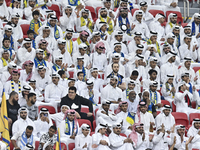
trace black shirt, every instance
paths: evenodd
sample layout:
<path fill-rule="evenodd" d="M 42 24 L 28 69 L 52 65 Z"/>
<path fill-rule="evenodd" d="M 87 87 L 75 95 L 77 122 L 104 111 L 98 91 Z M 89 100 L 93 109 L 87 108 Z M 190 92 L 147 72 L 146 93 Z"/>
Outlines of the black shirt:
<path fill-rule="evenodd" d="M 6 100 L 7 110 L 8 118 L 11 118 L 12 119 L 12 123 L 14 123 L 17 119 L 18 111 L 20 107 L 21 106 L 17 103 L 16 105 L 11 105 L 8 100 Z"/>
<path fill-rule="evenodd" d="M 66 96 L 61 99 L 61 101 L 60 106 L 65 105 L 69 106 L 71 110 L 72 109 L 73 109 L 79 113 L 81 112 L 81 105 L 85 105 L 89 107 L 89 110 L 92 114 L 93 112 L 93 105 L 91 101 L 76 94 L 75 98 L 73 99 L 75 100 L 73 100 L 68 97 L 68 93 Z"/>

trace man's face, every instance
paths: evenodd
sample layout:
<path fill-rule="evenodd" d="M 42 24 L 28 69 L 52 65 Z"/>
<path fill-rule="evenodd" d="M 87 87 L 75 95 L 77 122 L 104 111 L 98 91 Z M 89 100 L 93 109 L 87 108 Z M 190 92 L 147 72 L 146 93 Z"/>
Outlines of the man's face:
<path fill-rule="evenodd" d="M 127 7 L 128 3 L 127 5 L 127 2 L 123 2 L 119 5 L 122 7 Z"/>
<path fill-rule="evenodd" d="M 82 13 L 82 17 L 85 19 L 87 19 L 89 15 L 89 13 L 83 12 Z"/>
<path fill-rule="evenodd" d="M 185 65 L 186 68 L 190 68 L 191 64 L 191 61 L 187 61 L 186 60 Z"/>
<path fill-rule="evenodd" d="M 119 64 L 113 64 L 113 67 L 112 68 L 114 73 L 118 73 L 119 69 Z"/>
<path fill-rule="evenodd" d="M 51 138 L 56 132 L 57 131 L 51 128 L 50 127 L 48 133 Z"/>
<path fill-rule="evenodd" d="M 92 90 L 93 89 L 93 85 L 89 85 L 87 86 L 88 90 Z"/>
<path fill-rule="evenodd" d="M 38 70 L 39 75 L 42 77 L 44 77 L 46 72 L 46 69 L 41 69 L 43 70 Z"/>
<path fill-rule="evenodd" d="M 96 78 L 98 75 L 98 71 L 94 71 L 91 73 L 94 78 Z"/>
<path fill-rule="evenodd" d="M 83 60 L 78 60 L 77 62 L 79 66 L 83 66 L 84 62 Z"/>
<path fill-rule="evenodd" d="M 29 1 L 29 6 L 33 8 L 35 5 L 35 1 Z"/>
<path fill-rule="evenodd" d="M 5 40 L 3 44 L 5 48 L 9 48 L 10 46 L 10 40 Z"/>
<path fill-rule="evenodd" d="M 65 48 L 65 44 L 58 44 L 58 48 L 61 50 L 63 50 Z"/>
<path fill-rule="evenodd" d="M 58 84 L 59 78 L 57 77 L 52 77 L 52 81 L 54 84 Z"/>
<path fill-rule="evenodd" d="M 82 56 L 87 52 L 83 49 L 81 48 L 80 48 L 79 47 L 79 51 Z M 82 60 L 81 59 L 81 61 L 82 61 Z"/>
<path fill-rule="evenodd" d="M 66 106 L 62 106 L 61 112 L 62 111 L 65 115 L 65 113 L 68 109 L 68 107 Z"/>
<path fill-rule="evenodd" d="M 9 53 L 7 52 L 5 53 L 3 53 L 2 56 L 5 60 L 8 60 L 9 58 Z"/>
<path fill-rule="evenodd" d="M 106 8 L 109 10 L 111 6 L 111 2 L 104 2 L 105 9 Z"/>
<path fill-rule="evenodd" d="M 25 120 L 27 116 L 27 112 L 25 111 L 21 111 L 20 113 L 20 117 Z"/>
<path fill-rule="evenodd" d="M 12 79 L 15 81 L 19 79 L 19 74 L 12 74 Z"/>
<path fill-rule="evenodd" d="M 150 38 L 152 42 L 153 40 L 153 42 L 157 40 L 157 36 L 156 35 L 152 35 Z"/>
<path fill-rule="evenodd" d="M 75 91 L 73 90 L 69 90 L 68 92 L 68 96 L 70 99 L 74 99 L 76 95 Z"/>
<path fill-rule="evenodd" d="M 115 86 L 117 84 L 117 80 L 113 78 L 110 79 L 110 84 L 111 86 Z"/>
<path fill-rule="evenodd" d="M 62 64 L 62 60 L 56 60 L 55 63 L 59 66 L 63 65 Z"/>
<path fill-rule="evenodd" d="M 110 105 L 108 104 L 103 104 L 102 107 L 106 112 L 108 112 L 110 108 Z"/>
<path fill-rule="evenodd" d="M 34 94 L 31 98 L 31 103 L 34 104 L 35 104 L 36 100 L 36 96 Z"/>
<path fill-rule="evenodd" d="M 51 19 L 53 20 L 49 20 L 51 21 L 49 22 L 52 27 L 55 27 L 56 23 L 56 20 L 55 19 Z"/>
<path fill-rule="evenodd" d="M 154 71 L 150 76 L 151 79 L 155 80 L 157 77 L 157 75 Z"/>
<path fill-rule="evenodd" d="M 148 92 L 144 92 L 143 95 L 143 100 L 146 101 L 149 99 L 149 93 Z"/>
<path fill-rule="evenodd" d="M 100 12 L 101 17 L 106 18 L 107 16 L 107 12 L 108 11 L 104 10 Z"/>
<path fill-rule="evenodd" d="M 163 111 L 166 116 L 168 116 L 170 112 L 170 109 L 164 109 Z"/>
<path fill-rule="evenodd" d="M 118 42 L 121 42 L 123 39 L 123 35 L 116 35 L 115 37 Z"/>
<path fill-rule="evenodd" d="M 119 60 L 121 59 L 117 58 L 112 58 L 112 62 L 115 63 L 119 63 Z"/>
<path fill-rule="evenodd" d="M 19 100 L 18 94 L 15 94 L 13 97 L 12 102 L 15 104 L 13 105 L 18 104 L 18 100 Z"/>
<path fill-rule="evenodd" d="M 190 44 L 191 40 L 191 38 L 186 37 L 185 36 L 184 41 L 188 46 Z"/>
<path fill-rule="evenodd" d="M 165 54 L 169 53 L 169 51 L 171 51 L 170 47 L 166 47 L 162 50 L 166 53 Z"/>
<path fill-rule="evenodd" d="M 141 36 L 135 36 L 134 39 L 135 40 L 137 44 L 139 44 L 141 39 Z"/>
<path fill-rule="evenodd" d="M 81 37 L 80 37 L 83 42 L 86 42 L 88 37 L 86 36 L 82 36 L 81 34 Z"/>
<path fill-rule="evenodd" d="M 35 91 L 36 87 L 36 84 L 34 83 L 29 83 L 29 84 Z"/>
<path fill-rule="evenodd" d="M 65 8 L 65 13 L 66 15 L 70 14 L 71 16 L 72 12 L 72 8 L 67 8 L 66 10 Z"/>
<path fill-rule="evenodd" d="M 129 100 L 134 101 L 136 97 L 136 95 L 135 91 L 133 91 L 129 93 Z"/>
<path fill-rule="evenodd" d="M 45 44 L 41 43 L 39 46 L 40 49 L 45 50 L 46 50 L 47 44 Z"/>
<path fill-rule="evenodd" d="M 31 137 L 32 133 L 33 130 L 26 129 L 26 134 L 27 138 Z"/>
<path fill-rule="evenodd" d="M 183 128 L 177 130 L 179 136 L 183 136 L 185 133 L 185 129 L 181 129 Z"/>
<path fill-rule="evenodd" d="M 99 36 L 95 36 L 92 38 L 94 38 L 96 42 L 100 41 L 101 37 L 102 36 L 97 35 Z"/>
<path fill-rule="evenodd" d="M 72 37 L 74 35 L 71 33 L 68 33 L 67 32 L 66 37 L 69 41 Z"/>
<path fill-rule="evenodd" d="M 151 91 L 154 92 L 156 91 L 157 87 L 158 86 L 155 86 L 151 85 L 150 88 Z"/>
<path fill-rule="evenodd" d="M 31 43 L 25 43 L 24 46 L 26 49 L 30 48 L 31 47 Z"/>
<path fill-rule="evenodd" d="M 31 64 L 27 65 L 26 64 L 26 68 L 27 72 L 31 72 L 33 68 L 33 65 L 29 65 Z"/>
<path fill-rule="evenodd" d="M 13 24 L 17 25 L 19 20 L 19 18 L 12 18 L 11 21 Z"/>
<path fill-rule="evenodd" d="M 136 52 L 136 54 L 142 54 L 143 50 L 139 49 L 137 49 Z"/>
<path fill-rule="evenodd" d="M 12 33 L 12 31 L 10 31 L 6 30 L 5 33 L 7 36 L 7 37 L 11 37 Z"/>
<path fill-rule="evenodd" d="M 82 129 L 82 132 L 85 137 L 89 134 L 90 130 Z"/>
<path fill-rule="evenodd" d="M 99 130 L 102 135 L 105 135 L 107 130 L 106 128 L 102 128 Z"/>
<path fill-rule="evenodd" d="M 174 42 L 174 38 L 168 38 L 167 41 L 171 46 Z"/>
<path fill-rule="evenodd" d="M 175 36 L 178 36 L 180 32 L 180 30 L 174 29 L 173 32 Z"/>
<path fill-rule="evenodd" d="M 128 14 L 129 13 L 125 10 L 121 10 L 123 11 L 120 11 L 120 16 L 123 18 L 127 18 Z"/>
<path fill-rule="evenodd" d="M 0 0 L 0 7 L 3 3 L 3 0 Z"/>
<path fill-rule="evenodd" d="M 187 34 L 191 34 L 191 29 L 190 28 L 186 28 L 185 30 L 184 28 L 184 33 Z"/>
<path fill-rule="evenodd" d="M 170 58 L 172 62 L 175 62 L 176 58 L 177 57 L 173 56 Z"/>
<path fill-rule="evenodd" d="M 161 24 L 165 22 L 165 18 L 163 17 L 161 18 L 158 19 L 158 20 Z"/>
<path fill-rule="evenodd" d="M 113 130 L 114 133 L 118 135 L 120 135 L 121 131 L 121 127 L 114 127 Z"/>
<path fill-rule="evenodd" d="M 49 37 L 50 33 L 50 29 L 46 29 L 44 30 L 43 31 L 43 36 L 45 37 Z"/>
<path fill-rule="evenodd" d="M 177 17 L 174 17 L 170 18 L 171 23 L 176 24 L 177 22 Z"/>
<path fill-rule="evenodd" d="M 142 18 L 143 15 L 136 15 L 136 20 L 140 22 L 141 22 Z"/>
<path fill-rule="evenodd" d="M 196 24 L 200 24 L 200 19 L 198 18 L 194 18 L 195 25 Z"/>
<path fill-rule="evenodd" d="M 39 61 L 41 61 L 43 58 L 43 54 L 41 53 L 36 53 L 36 56 Z"/>
<path fill-rule="evenodd" d="M 67 116 L 69 120 L 69 121 L 73 121 L 75 117 L 75 115 L 69 114 Z"/>
<path fill-rule="evenodd" d="M 114 50 L 118 53 L 122 52 L 121 51 L 121 45 L 116 45 L 118 46 L 115 46 Z"/>
<path fill-rule="evenodd" d="M 137 133 L 142 134 L 144 131 L 143 126 L 138 127 L 136 128 L 136 132 L 139 132 Z"/>
<path fill-rule="evenodd" d="M 146 12 L 148 6 L 146 5 L 144 6 L 143 7 L 142 5 L 141 10 L 143 10 L 143 12 Z"/>
<path fill-rule="evenodd" d="M 194 125 L 195 128 L 198 129 L 200 128 L 200 122 L 195 122 Z"/>
<path fill-rule="evenodd" d="M 182 80 L 186 82 L 188 81 L 189 77 L 190 76 L 186 76 L 186 75 L 182 77 Z"/>
<path fill-rule="evenodd" d="M 147 109 L 146 106 L 140 106 L 140 110 L 142 113 L 146 113 Z"/>
<path fill-rule="evenodd" d="M 131 79 L 134 80 L 135 80 L 139 77 L 136 75 L 131 75 Z"/>
<path fill-rule="evenodd" d="M 122 104 L 121 106 L 121 110 L 124 112 L 127 112 L 128 104 Z"/>
<path fill-rule="evenodd" d="M 74 87 L 75 83 L 75 81 L 71 81 L 68 83 L 68 87 Z"/>
<path fill-rule="evenodd" d="M 128 83 L 128 88 L 129 90 L 133 90 L 135 86 L 136 85 L 132 83 Z"/>

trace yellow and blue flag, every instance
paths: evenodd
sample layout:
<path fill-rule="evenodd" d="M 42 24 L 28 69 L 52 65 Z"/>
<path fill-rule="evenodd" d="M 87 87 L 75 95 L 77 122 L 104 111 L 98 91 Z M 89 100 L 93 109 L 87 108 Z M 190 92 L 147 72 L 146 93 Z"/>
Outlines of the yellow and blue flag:
<path fill-rule="evenodd" d="M 126 121 L 132 125 L 135 123 L 135 113 L 129 112 L 128 113 L 126 120 Z"/>
<path fill-rule="evenodd" d="M 9 146 L 10 142 L 10 138 L 8 126 L 8 121 L 7 108 L 6 99 L 5 92 L 3 92 L 1 107 L 0 123 L 0 132 L 2 132 L 2 141 L 6 144 L 7 148 L 7 150 L 10 150 L 10 144 Z"/>
<path fill-rule="evenodd" d="M 57 135 L 56 148 L 56 150 L 61 150 L 61 146 L 60 137 L 60 129 L 58 127 Z"/>

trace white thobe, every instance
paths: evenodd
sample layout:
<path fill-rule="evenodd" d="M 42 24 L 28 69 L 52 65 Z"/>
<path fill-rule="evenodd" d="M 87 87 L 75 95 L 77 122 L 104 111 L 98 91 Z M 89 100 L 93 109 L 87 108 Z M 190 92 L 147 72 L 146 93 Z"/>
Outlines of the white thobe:
<path fill-rule="evenodd" d="M 185 150 L 186 146 L 185 144 L 186 142 L 189 138 L 187 136 L 186 138 L 184 134 L 183 138 L 183 142 L 181 144 L 181 137 L 177 134 L 175 134 L 176 138 L 176 143 L 174 147 L 175 148 L 177 148 L 179 150 Z"/>
<path fill-rule="evenodd" d="M 124 100 L 128 102 L 128 107 L 127 111 L 130 112 L 136 112 L 137 111 L 137 107 L 139 103 L 139 96 L 138 98 L 134 98 L 136 99 L 132 102 L 128 99 Z"/>
<path fill-rule="evenodd" d="M 134 90 L 136 93 L 137 94 L 141 93 L 141 84 L 138 78 L 135 80 L 134 79 L 135 86 Z M 125 80 L 127 85 L 129 83 L 131 79 L 129 78 L 126 78 Z"/>
<path fill-rule="evenodd" d="M 52 82 L 51 77 L 49 75 L 45 75 L 45 77 L 43 78 L 39 75 L 35 76 L 34 75 L 34 79 L 36 80 L 36 87 L 40 92 L 44 92 L 42 91 L 45 90 L 46 86 Z"/>
<path fill-rule="evenodd" d="M 62 122 L 65 115 L 63 112 L 58 112 L 60 113 L 50 114 L 50 118 L 56 122 L 56 126 L 59 127 L 59 126 L 61 122 L 61 120 Z"/>
<path fill-rule="evenodd" d="M 152 20 L 153 21 L 154 18 L 153 15 L 146 10 L 146 12 L 143 12 L 143 17 L 144 21 L 148 26 Z M 157 30 L 150 30 L 152 31 L 156 31 L 159 32 Z"/>
<path fill-rule="evenodd" d="M 97 52 L 93 52 L 95 53 L 90 54 L 90 63 L 92 64 L 92 68 L 96 68 L 100 71 L 101 69 L 101 71 L 105 71 L 105 68 L 107 64 L 107 59 L 105 54 L 98 54 Z"/>
<path fill-rule="evenodd" d="M 114 49 L 114 44 L 117 43 L 121 43 L 121 53 L 122 51 L 125 55 L 125 57 L 128 53 L 128 50 L 126 45 L 124 43 L 120 42 L 115 39 L 111 41 L 110 44 L 111 49 L 112 53 Z"/>
<path fill-rule="evenodd" d="M 100 95 L 99 91 L 95 89 L 91 89 L 93 90 L 93 94 L 94 94 L 93 100 L 95 104 L 98 104 Z M 87 89 L 82 90 L 80 92 L 80 96 L 85 97 L 83 98 L 89 99 L 89 90 Z M 93 110 L 95 110 L 94 108 Z"/>
<path fill-rule="evenodd" d="M 149 25 L 150 32 L 151 31 L 156 31 L 158 33 L 157 36 L 158 41 L 160 41 L 160 39 L 165 37 L 165 30 L 163 26 L 157 21 L 152 21 Z"/>
<path fill-rule="evenodd" d="M 145 132 L 145 137 L 144 141 L 142 140 L 143 134 L 142 135 L 136 132 L 138 136 L 137 144 L 135 146 L 135 150 L 144 150 L 151 147 L 152 143 L 149 141 L 149 137 L 148 132 Z"/>
<path fill-rule="evenodd" d="M 135 40 L 133 39 L 128 45 L 129 58 L 130 57 L 132 56 L 133 58 L 136 54 L 135 53 L 137 49 L 139 49 L 136 44 Z M 140 44 L 144 46 L 144 51 L 145 51 L 147 47 L 147 43 L 145 41 L 141 40 L 140 43 Z M 134 53 L 131 55 L 131 54 L 133 51 Z M 130 59 L 129 59 L 130 61 L 132 60 Z"/>
<path fill-rule="evenodd" d="M 150 126 L 150 122 L 156 123 L 155 122 L 155 121 L 152 114 L 148 112 L 147 111 L 144 115 L 141 111 L 140 114 L 140 123 L 143 123 L 144 125 L 144 131 L 147 132 L 149 131 Z M 139 119 L 137 114 L 135 117 L 135 123 L 139 123 Z"/>
<path fill-rule="evenodd" d="M 133 25 L 135 25 L 135 27 L 133 31 L 133 33 L 136 32 L 141 32 L 142 34 L 142 38 L 144 39 L 149 38 L 149 33 L 150 35 L 149 29 L 146 23 L 144 22 L 139 23 L 137 20 L 133 22 Z"/>
<path fill-rule="evenodd" d="M 172 33 L 173 29 L 173 27 L 177 25 L 178 24 L 173 24 L 172 22 L 172 28 L 169 24 L 168 22 L 165 27 L 165 32 L 166 36 L 168 33 Z"/>
<path fill-rule="evenodd" d="M 92 80 L 94 85 L 93 84 L 93 88 L 99 91 L 100 92 L 102 91 L 103 87 L 104 80 L 103 82 L 103 80 L 98 78 L 97 76 L 96 80 L 94 77 L 89 78 Z M 102 93 L 100 93 L 100 94 L 101 94 Z"/>
<path fill-rule="evenodd" d="M 93 134 L 92 137 L 92 144 L 95 144 L 99 146 L 97 148 L 93 148 L 93 150 L 112 150 L 108 147 L 110 146 L 110 142 L 108 137 L 104 135 L 103 135 L 100 133 L 95 133 L 97 134 Z M 108 146 L 106 145 L 101 145 L 100 142 L 101 140 L 105 140 L 108 144 Z"/>
<path fill-rule="evenodd" d="M 168 92 L 165 84 L 165 82 L 162 86 L 161 92 L 163 97 L 166 98 L 164 99 L 170 102 L 170 103 L 174 100 L 172 92 L 170 92 L 172 88 L 172 85 L 168 83 L 169 89 L 169 90 Z M 177 88 L 174 86 L 173 86 L 173 87 Z"/>
<path fill-rule="evenodd" d="M 27 82 L 26 80 L 29 75 L 28 73 L 27 75 L 25 68 L 24 70 L 20 70 L 20 79 L 19 77 L 20 81 Z M 32 75 L 31 80 L 33 78 L 34 74 L 34 70 L 32 71 Z"/>
<path fill-rule="evenodd" d="M 86 137 L 82 134 L 80 134 L 76 136 L 75 139 L 75 146 L 74 150 L 92 150 L 92 137 L 89 135 L 86 136 Z M 83 148 L 83 147 L 85 144 L 86 142 L 87 144 L 87 148 Z"/>
<path fill-rule="evenodd" d="M 83 62 L 84 60 L 84 67 L 87 67 L 89 65 L 90 59 L 90 58 L 87 54 L 81 55 L 80 52 L 75 52 L 77 53 L 73 53 L 73 55 L 72 59 L 75 66 L 77 66 L 78 63 L 77 58 L 79 57 L 83 57 L 84 58 Z"/>
<path fill-rule="evenodd" d="M 77 19 L 76 21 L 76 17 L 73 16 L 75 15 L 70 15 L 69 19 L 67 16 L 68 15 L 63 15 L 65 16 L 61 16 L 59 20 L 60 22 L 60 26 L 63 31 L 64 31 L 68 28 L 74 29 L 74 27 L 76 23 Z"/>
<path fill-rule="evenodd" d="M 16 27 L 13 28 L 13 34 L 12 34 L 14 39 L 19 40 L 17 39 L 22 39 L 23 38 L 23 34 L 21 26 L 20 27 L 19 22 Z M 22 13 L 22 15 L 23 15 L 23 14 Z"/>
<path fill-rule="evenodd" d="M 66 88 L 68 88 L 68 81 L 65 77 L 64 79 L 60 78 L 59 83 L 61 85 Z"/>
<path fill-rule="evenodd" d="M 59 27 L 61 26 L 57 26 L 57 27 L 59 34 L 60 37 L 58 37 L 62 39 L 63 37 L 63 32 L 61 28 Z M 55 27 L 50 27 L 51 33 L 55 39 L 54 35 L 55 33 Z"/>
<path fill-rule="evenodd" d="M 200 135 L 198 133 L 200 130 L 195 128 L 194 125 L 194 123 L 192 123 L 192 125 L 189 129 L 187 133 L 187 136 L 190 137 L 194 137 L 191 142 L 191 148 L 193 148 L 200 149 Z"/>
<path fill-rule="evenodd" d="M 33 127 L 33 131 L 35 129 L 35 125 L 33 121 L 32 120 L 28 118 L 28 115 L 26 119 L 27 120 L 25 120 L 21 118 L 20 118 L 13 123 L 12 129 L 12 133 L 13 135 L 18 132 L 24 132 L 25 131 L 27 126 L 29 125 Z"/>
<path fill-rule="evenodd" d="M 107 65 L 105 69 L 105 77 L 106 77 L 111 74 L 113 70 L 112 67 L 112 63 L 108 65 Z M 125 77 L 125 68 L 120 62 L 119 65 L 119 69 L 118 73 L 124 77 Z"/>
<path fill-rule="evenodd" d="M 118 135 L 112 132 L 109 136 L 110 144 L 112 146 L 110 146 L 112 150 L 133 150 L 133 145 L 130 143 L 124 143 L 124 140 L 127 138 L 120 135 Z"/>
<path fill-rule="evenodd" d="M 172 114 L 171 116 L 171 112 L 167 117 L 163 112 L 161 113 L 160 114 L 156 116 L 155 120 L 156 124 L 156 127 L 158 127 L 162 125 L 163 123 L 165 127 L 166 132 L 167 131 L 170 131 L 174 124 L 175 124 L 175 120 L 173 116 Z"/>
<path fill-rule="evenodd" d="M 181 80 L 181 74 L 185 73 L 189 73 L 189 78 L 191 83 L 194 84 L 194 79 L 196 75 L 194 70 L 190 67 L 189 70 L 184 66 L 182 66 L 182 67 L 178 69 L 179 76 L 179 80 Z"/>
<path fill-rule="evenodd" d="M 2 71 L 1 80 L 2 83 L 5 87 L 5 84 L 10 76 L 11 75 L 7 70 L 3 72 Z"/>
<path fill-rule="evenodd" d="M 86 89 L 87 87 L 85 82 L 78 80 L 75 82 L 75 87 L 76 87 L 78 92 L 81 93 L 81 91 Z"/>
<path fill-rule="evenodd" d="M 57 43 L 54 37 L 48 36 L 50 37 L 43 38 L 43 36 L 41 35 L 39 35 L 35 38 L 36 48 L 39 48 L 39 45 L 38 45 L 41 39 L 45 39 L 48 43 L 47 49 L 51 54 L 52 50 L 55 50 L 56 44 Z"/>
<path fill-rule="evenodd" d="M 153 81 L 158 81 L 155 79 L 156 80 L 145 79 L 147 80 L 143 80 L 143 89 L 149 89 L 150 85 L 150 82 Z M 158 82 L 157 90 L 160 90 L 160 82 Z"/>
<path fill-rule="evenodd" d="M 192 61 L 196 61 L 197 57 L 197 51 L 195 51 L 197 50 L 193 51 L 193 46 L 195 45 L 190 45 L 190 49 L 188 49 L 188 45 L 184 43 L 185 44 L 182 44 L 179 48 L 180 56 L 181 60 L 184 60 L 184 57 L 190 57 L 194 60 Z"/>

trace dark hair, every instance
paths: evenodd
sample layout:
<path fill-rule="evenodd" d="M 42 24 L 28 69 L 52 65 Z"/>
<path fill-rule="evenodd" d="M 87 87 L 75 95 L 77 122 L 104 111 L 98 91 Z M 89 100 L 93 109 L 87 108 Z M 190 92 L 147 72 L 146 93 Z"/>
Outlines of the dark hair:
<path fill-rule="evenodd" d="M 28 30 L 27 33 L 27 35 L 33 33 L 34 34 L 36 33 L 32 30 Z"/>
<path fill-rule="evenodd" d="M 157 76 L 157 71 L 153 69 L 150 69 L 148 73 L 150 75 L 155 72 Z"/>
<path fill-rule="evenodd" d="M 114 63 L 110 66 L 112 66 L 112 69 L 114 64 L 118 64 L 119 67 L 119 64 L 118 63 Z"/>
<path fill-rule="evenodd" d="M 40 11 L 36 10 L 32 12 L 32 16 L 34 17 L 34 15 L 39 15 L 39 12 Z"/>
<path fill-rule="evenodd" d="M 26 129 L 31 130 L 33 130 L 33 126 L 28 125 L 26 128 Z"/>
<path fill-rule="evenodd" d="M 60 76 L 61 78 L 64 73 L 65 75 L 65 71 L 63 70 L 59 70 L 58 73 Z"/>
<path fill-rule="evenodd" d="M 13 91 L 12 91 L 9 96 L 10 97 L 15 96 L 13 95 L 19 94 L 17 92 Z"/>
<path fill-rule="evenodd" d="M 133 72 L 132 70 L 132 76 L 138 76 L 139 75 L 138 71 L 134 70 Z"/>
<path fill-rule="evenodd" d="M 28 96 L 28 100 L 31 96 L 32 97 L 37 95 L 34 93 L 29 93 Z"/>
<path fill-rule="evenodd" d="M 76 87 L 73 86 L 68 89 L 71 90 L 75 91 L 75 94 L 77 90 Z"/>
<path fill-rule="evenodd" d="M 79 76 L 81 74 L 85 74 L 82 72 L 83 71 L 79 72 L 78 71 L 77 76 Z"/>
<path fill-rule="evenodd" d="M 10 39 L 6 37 L 5 37 L 2 42 L 3 45 L 4 41 L 9 40 L 10 42 Z"/>
<path fill-rule="evenodd" d="M 53 124 L 50 128 L 55 130 L 56 131 L 57 131 L 57 127 L 54 125 Z"/>

